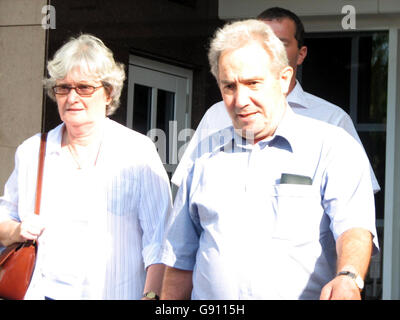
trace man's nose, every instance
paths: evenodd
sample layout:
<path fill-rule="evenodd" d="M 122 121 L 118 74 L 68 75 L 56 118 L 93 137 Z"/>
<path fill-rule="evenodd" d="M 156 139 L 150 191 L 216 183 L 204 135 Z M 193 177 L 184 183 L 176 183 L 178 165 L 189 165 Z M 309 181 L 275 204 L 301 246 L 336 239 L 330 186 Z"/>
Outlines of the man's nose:
<path fill-rule="evenodd" d="M 249 103 L 249 93 L 247 88 L 242 86 L 239 86 L 236 91 L 235 96 L 236 107 L 241 108 L 247 106 Z"/>

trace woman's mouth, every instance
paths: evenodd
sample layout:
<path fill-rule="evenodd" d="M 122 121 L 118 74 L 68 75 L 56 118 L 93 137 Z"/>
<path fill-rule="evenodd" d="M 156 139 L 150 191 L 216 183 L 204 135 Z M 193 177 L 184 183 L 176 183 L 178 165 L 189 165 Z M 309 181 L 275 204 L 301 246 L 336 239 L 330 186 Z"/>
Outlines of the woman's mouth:
<path fill-rule="evenodd" d="M 72 112 L 76 112 L 85 110 L 82 108 L 68 108 L 67 111 Z"/>

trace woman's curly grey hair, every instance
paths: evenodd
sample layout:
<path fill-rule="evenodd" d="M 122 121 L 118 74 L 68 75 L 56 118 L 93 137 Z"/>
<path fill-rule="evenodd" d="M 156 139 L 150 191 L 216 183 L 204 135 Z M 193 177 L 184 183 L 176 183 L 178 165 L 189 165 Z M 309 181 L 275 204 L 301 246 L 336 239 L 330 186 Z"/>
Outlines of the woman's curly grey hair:
<path fill-rule="evenodd" d="M 113 114 L 119 106 L 119 101 L 125 78 L 125 74 L 124 65 L 115 61 L 111 50 L 105 46 L 103 42 L 98 38 L 89 34 L 82 34 L 76 38 L 72 38 L 59 49 L 55 54 L 52 60 L 48 61 L 47 68 L 49 76 L 44 82 L 48 96 L 55 101 L 55 95 L 52 88 L 56 84 L 56 80 L 64 79 L 68 73 L 72 72 L 78 69 L 80 73 L 100 81 L 111 98 L 111 102 L 106 108 L 106 115 L 108 116 Z"/>
<path fill-rule="evenodd" d="M 251 42 L 255 41 L 259 41 L 271 58 L 273 66 L 277 70 L 281 70 L 288 65 L 288 58 L 283 44 L 266 23 L 253 19 L 244 20 L 228 23 L 224 26 L 216 31 L 212 40 L 211 41 L 208 56 L 211 72 L 218 81 L 218 76 L 219 72 L 218 65 L 220 56 L 223 51 L 238 49 Z"/>

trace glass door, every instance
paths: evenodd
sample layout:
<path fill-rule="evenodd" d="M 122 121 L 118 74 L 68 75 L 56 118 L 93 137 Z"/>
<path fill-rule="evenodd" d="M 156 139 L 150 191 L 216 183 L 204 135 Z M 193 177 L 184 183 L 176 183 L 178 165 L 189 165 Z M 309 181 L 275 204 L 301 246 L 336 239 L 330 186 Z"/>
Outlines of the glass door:
<path fill-rule="evenodd" d="M 192 135 L 185 130 L 190 127 L 192 72 L 192 71 L 174 66 L 131 55 L 129 69 L 128 99 L 127 122 L 127 126 L 137 131 L 150 137 L 156 145 L 157 150 L 169 176 L 171 177 L 178 163 L 178 155 L 182 152 L 181 150 L 189 140 Z"/>

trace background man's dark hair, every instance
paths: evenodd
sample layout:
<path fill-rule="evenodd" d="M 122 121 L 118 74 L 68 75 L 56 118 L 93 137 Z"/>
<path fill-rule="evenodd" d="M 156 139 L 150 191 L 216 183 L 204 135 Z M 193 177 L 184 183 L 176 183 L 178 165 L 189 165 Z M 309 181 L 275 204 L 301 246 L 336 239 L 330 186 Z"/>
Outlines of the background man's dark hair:
<path fill-rule="evenodd" d="M 257 16 L 258 21 L 259 20 L 265 20 L 269 21 L 274 20 L 279 20 L 285 18 L 291 19 L 295 24 L 296 28 L 295 39 L 297 40 L 299 49 L 303 46 L 304 40 L 304 28 L 303 24 L 298 16 L 294 13 L 286 9 L 278 7 L 273 7 L 264 11 Z"/>

